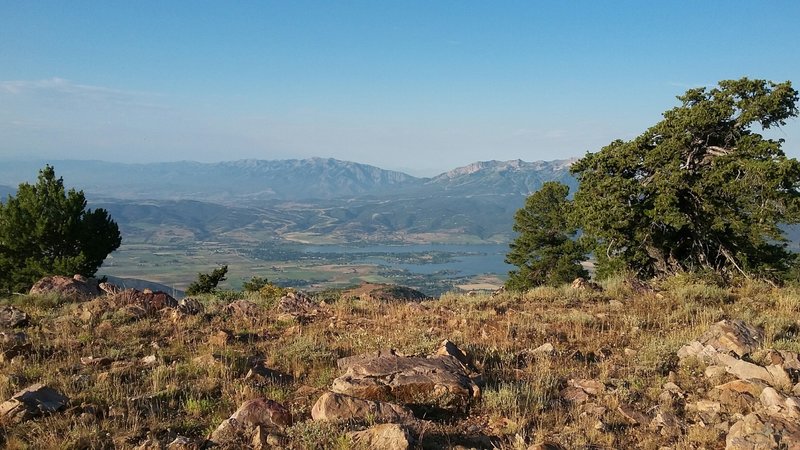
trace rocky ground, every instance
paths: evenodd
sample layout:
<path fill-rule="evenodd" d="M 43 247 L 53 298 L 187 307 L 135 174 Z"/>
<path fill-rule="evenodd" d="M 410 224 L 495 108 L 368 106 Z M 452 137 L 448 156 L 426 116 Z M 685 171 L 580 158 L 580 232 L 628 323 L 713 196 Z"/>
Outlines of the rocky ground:
<path fill-rule="evenodd" d="M 0 403 L 0 445 L 9 448 L 118 448 L 163 449 L 233 448 L 340 449 L 472 448 L 485 449 L 800 449 L 800 290 L 752 282 L 724 288 L 681 276 L 649 285 L 618 278 L 597 285 L 579 282 L 559 289 L 541 288 L 525 293 L 474 293 L 424 300 L 397 289 L 349 293 L 289 294 L 277 299 L 234 292 L 177 300 L 165 294 L 118 289 L 88 280 L 63 278 L 44 280 L 29 295 L 0 300 Z M 391 292 L 405 293 L 402 300 L 391 298 Z"/>

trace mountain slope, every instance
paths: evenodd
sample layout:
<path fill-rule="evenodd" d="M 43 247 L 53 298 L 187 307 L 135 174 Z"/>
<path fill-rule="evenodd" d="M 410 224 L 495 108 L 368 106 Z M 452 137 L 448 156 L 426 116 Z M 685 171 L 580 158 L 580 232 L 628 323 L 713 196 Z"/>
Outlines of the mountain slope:
<path fill-rule="evenodd" d="M 449 193 L 457 192 L 465 195 L 496 194 L 516 194 L 527 195 L 535 191 L 546 181 L 560 181 L 574 189 L 577 185 L 576 181 L 569 172 L 569 166 L 575 160 L 563 160 L 526 162 L 521 160 L 501 161 L 492 161 L 478 162 L 446 172 L 426 182 L 427 186 L 443 189 Z"/>
<path fill-rule="evenodd" d="M 524 204 L 525 198 L 545 181 L 556 180 L 575 186 L 575 181 L 568 172 L 570 161 L 526 162 L 520 160 L 479 162 L 450 171 L 433 178 L 421 178 L 352 162 L 316 158 L 304 160 L 263 161 L 247 160 L 207 164 L 192 162 L 140 164 L 122 164 L 94 161 L 51 161 L 67 184 L 85 190 L 92 208 L 104 207 L 120 225 L 126 242 L 163 243 L 182 243 L 226 239 L 247 242 L 285 238 L 290 239 L 319 236 L 338 242 L 395 242 L 504 241 L 510 239 L 514 212 Z M 0 185 L 19 183 L 22 176 L 32 182 L 43 162 L 0 164 Z"/>
<path fill-rule="evenodd" d="M 400 172 L 390 171 L 368 165 L 332 159 L 312 158 L 313 159 L 268 161 L 260 160 L 245 160 L 216 163 L 180 162 L 137 164 L 66 160 L 49 162 L 68 185 L 78 187 L 94 197 L 137 199 L 192 199 L 226 203 L 241 201 L 324 199 L 382 194 L 396 189 L 419 184 L 420 179 Z M 24 181 L 34 182 L 38 171 L 46 162 L 12 162 L 0 164 L 0 183 L 14 185 Z"/>

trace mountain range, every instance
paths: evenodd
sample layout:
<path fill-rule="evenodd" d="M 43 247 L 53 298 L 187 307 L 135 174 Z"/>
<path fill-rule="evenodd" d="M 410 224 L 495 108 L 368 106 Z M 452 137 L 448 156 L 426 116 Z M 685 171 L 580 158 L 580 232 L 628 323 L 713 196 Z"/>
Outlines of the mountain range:
<path fill-rule="evenodd" d="M 510 238 L 514 212 L 524 204 L 525 198 L 548 180 L 562 181 L 575 189 L 576 181 L 569 172 L 570 160 L 526 162 L 522 160 L 477 162 L 430 178 L 417 177 L 368 165 L 332 159 L 313 158 L 298 160 L 245 160 L 214 163 L 182 162 L 135 164 L 72 160 L 48 161 L 67 185 L 84 191 L 92 207 L 105 207 L 120 225 L 126 242 L 171 242 L 228 238 L 260 240 L 270 237 L 298 240 L 316 236 L 339 242 L 505 242 Z M 0 195 L 24 181 L 33 182 L 44 161 L 5 161 L 0 169 Z"/>

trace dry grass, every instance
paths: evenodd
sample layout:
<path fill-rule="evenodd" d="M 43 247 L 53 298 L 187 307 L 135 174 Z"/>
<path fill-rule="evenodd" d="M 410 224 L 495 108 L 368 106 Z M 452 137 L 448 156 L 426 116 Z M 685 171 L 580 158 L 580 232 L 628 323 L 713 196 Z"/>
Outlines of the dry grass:
<path fill-rule="evenodd" d="M 800 308 L 800 292 L 791 288 L 778 289 L 755 282 L 727 289 L 690 280 L 667 280 L 655 291 L 639 292 L 621 279 L 605 281 L 603 292 L 541 288 L 522 294 L 505 293 L 497 297 L 449 294 L 421 304 L 368 302 L 354 299 L 328 300 L 312 323 L 300 324 L 276 315 L 273 304 L 250 296 L 263 307 L 258 317 L 232 317 L 222 313 L 223 300 L 205 296 L 206 315 L 175 318 L 166 313 L 135 321 L 116 311 L 107 311 L 85 323 L 77 305 L 52 298 L 8 298 L 31 315 L 33 325 L 25 330 L 34 346 L 31 354 L 0 363 L 0 398 L 38 381 L 60 390 L 70 398 L 69 410 L 0 430 L 0 445 L 15 449 L 80 448 L 133 448 L 150 435 L 168 442 L 177 435 L 205 437 L 244 400 L 262 395 L 288 405 L 297 420 L 287 433 L 293 448 L 352 448 L 343 428 L 310 422 L 310 408 L 322 390 L 337 376 L 336 358 L 389 348 L 408 354 L 427 354 L 448 338 L 467 352 L 484 376 L 483 395 L 466 416 L 422 423 L 417 430 L 425 449 L 472 444 L 511 449 L 524 448 L 543 439 L 558 442 L 568 448 L 724 448 L 724 437 L 714 430 L 692 427 L 673 440 L 645 427 L 625 426 L 613 412 L 619 403 L 631 403 L 644 412 L 657 406 L 661 386 L 670 378 L 685 387 L 703 383 L 697 368 L 677 366 L 676 349 L 722 318 L 740 318 L 765 328 L 769 346 L 799 351 L 797 312 Z M 608 392 L 594 401 L 607 410 L 599 419 L 610 426 L 598 427 L 598 419 L 561 400 L 560 391 L 570 379 L 597 379 L 609 386 Z M 244 380 L 245 375 L 254 360 L 266 361 L 272 369 L 292 376 L 289 382 Z M 84 356 L 109 357 L 117 361 L 111 368 L 85 367 L 79 360 Z M 528 351 L 548 341 L 557 349 L 554 355 L 530 355 Z M 222 329 L 234 335 L 228 343 L 210 338 Z M 147 367 L 138 360 L 154 353 L 158 363 Z M 80 414 L 95 409 L 99 414 Z"/>

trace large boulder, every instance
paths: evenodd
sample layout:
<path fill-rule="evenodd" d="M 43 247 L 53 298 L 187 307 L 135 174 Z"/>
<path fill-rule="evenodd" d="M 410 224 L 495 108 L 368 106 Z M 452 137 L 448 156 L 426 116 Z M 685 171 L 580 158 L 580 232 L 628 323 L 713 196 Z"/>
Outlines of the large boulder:
<path fill-rule="evenodd" d="M 282 405 L 274 401 L 263 398 L 256 398 L 243 403 L 236 412 L 218 426 L 211 436 L 211 440 L 217 444 L 230 445 L 241 442 L 252 441 L 254 435 L 281 431 L 286 427 L 291 425 L 292 419 L 290 412 Z"/>
<path fill-rule="evenodd" d="M 15 307 L 7 305 L 0 307 L 0 328 L 14 328 L 27 326 L 29 322 L 29 317 L 25 312 Z"/>
<path fill-rule="evenodd" d="M 466 371 L 462 363 L 453 356 L 412 357 L 400 355 L 391 351 L 340 359 L 337 364 L 346 373 L 333 381 L 332 388 L 334 392 L 377 401 L 386 401 L 423 409 L 461 411 L 475 398 L 480 397 L 480 389 Z"/>
<path fill-rule="evenodd" d="M 54 294 L 63 297 L 69 297 L 81 300 L 89 299 L 100 295 L 97 279 L 87 279 L 79 275 L 73 277 L 59 276 L 51 276 L 43 278 L 35 283 L 30 290 L 30 295 L 41 295 Z"/>
<path fill-rule="evenodd" d="M 26 388 L 16 393 L 8 400 L 0 405 L 0 422 L 7 423 L 18 423 L 49 413 L 57 411 L 65 407 L 69 400 L 66 396 L 55 390 L 42 384 L 37 383 Z"/>
<path fill-rule="evenodd" d="M 342 394 L 327 392 L 320 397 L 313 407 L 311 413 L 313 420 L 328 422 L 362 422 L 385 423 L 404 423 L 414 420 L 413 412 L 405 407 L 390 403 L 366 400 Z"/>

